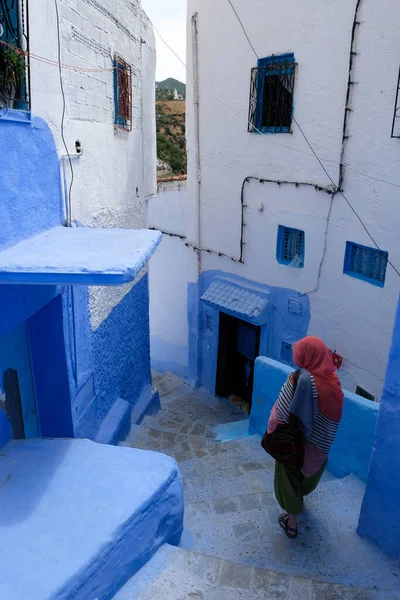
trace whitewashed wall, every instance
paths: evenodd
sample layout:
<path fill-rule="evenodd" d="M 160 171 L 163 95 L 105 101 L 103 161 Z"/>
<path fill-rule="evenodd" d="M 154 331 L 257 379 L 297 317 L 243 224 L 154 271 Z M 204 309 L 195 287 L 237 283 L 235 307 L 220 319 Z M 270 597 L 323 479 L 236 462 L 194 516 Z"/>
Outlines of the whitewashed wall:
<path fill-rule="evenodd" d="M 184 240 L 164 235 L 161 245 L 151 261 L 149 271 L 150 304 L 151 352 L 153 368 L 163 370 L 171 370 L 183 376 L 188 376 L 188 337 L 189 333 L 187 317 L 188 297 L 188 282 L 194 280 L 193 273 L 197 273 L 196 266 L 196 255 L 186 248 Z M 185 236 L 185 214 L 187 203 L 187 181 L 170 181 L 163 183 L 159 183 L 157 196 L 149 200 L 149 226 L 161 230 Z"/>
<path fill-rule="evenodd" d="M 88 226 L 138 228 L 147 226 L 147 198 L 156 191 L 155 168 L 155 42 L 151 25 L 142 9 L 139 0 L 58 0 L 60 20 L 61 63 L 78 67 L 78 71 L 63 68 L 62 75 L 66 103 L 65 126 L 65 138 L 70 154 L 75 155 L 75 140 L 82 142 L 83 154 L 79 157 L 73 157 L 74 181 L 72 189 L 72 218 Z M 46 119 L 52 128 L 60 157 L 66 154 L 61 135 L 62 99 L 58 67 L 31 59 L 31 83 L 32 111 Z M 54 0 L 43 0 L 30 3 L 30 52 L 57 61 L 57 24 Z M 132 68 L 133 98 L 133 128 L 131 133 L 114 129 L 114 92 L 112 64 L 114 53 L 118 53 Z M 92 327 L 97 328 L 101 323 L 100 315 L 107 315 L 129 290 L 131 285 L 115 290 L 90 288 L 91 299 Z M 67 187 L 70 181 L 69 161 L 61 160 L 65 167 Z M 87 71 L 83 69 L 111 69 L 107 71 Z"/>
<path fill-rule="evenodd" d="M 400 280 L 389 265 L 384 289 L 344 275 L 343 266 L 346 240 L 373 246 L 358 220 L 340 196 L 335 196 L 327 240 L 327 250 L 318 286 L 318 269 L 324 249 L 324 236 L 330 201 L 329 194 L 312 189 L 251 182 L 246 187 L 245 265 L 212 254 L 202 253 L 202 270 L 218 269 L 238 274 L 255 281 L 307 293 L 318 287 L 318 291 L 310 294 L 311 308 L 310 333 L 320 336 L 346 358 L 340 374 L 346 387 L 353 391 L 358 384 L 376 395 L 380 394 L 389 347 Z M 293 124 L 293 135 L 256 135 L 247 132 L 250 71 L 256 64 L 256 59 L 227 1 L 188 0 L 188 65 L 193 65 L 191 16 L 198 12 L 199 52 L 200 106 L 201 216 L 201 246 L 212 248 L 237 256 L 239 252 L 240 228 L 240 193 L 243 180 L 247 176 L 314 183 L 324 187 L 331 183 L 310 151 L 297 126 Z M 357 0 L 328 0 L 324 2 L 283 0 L 250 0 L 235 4 L 259 57 L 294 51 L 298 65 L 294 98 L 294 114 L 319 156 L 340 161 L 352 28 Z M 373 0 L 361 0 L 359 24 L 356 29 L 353 85 L 351 92 L 348 131 L 350 137 L 345 146 L 345 161 L 363 172 L 399 183 L 400 142 L 390 138 L 396 84 L 400 60 L 400 7 L 395 0 L 383 0 L 379 5 Z M 366 178 L 346 168 L 343 189 L 383 250 L 388 251 L 392 262 L 400 268 L 398 189 Z M 194 242 L 196 229 L 195 126 L 193 83 L 189 72 L 187 95 L 187 125 L 189 168 L 186 233 Z M 305 269 L 291 269 L 276 262 L 276 237 L 279 224 L 305 229 L 306 237 Z M 338 181 L 338 164 L 325 163 L 334 181 Z M 265 211 L 257 210 L 261 201 Z"/>

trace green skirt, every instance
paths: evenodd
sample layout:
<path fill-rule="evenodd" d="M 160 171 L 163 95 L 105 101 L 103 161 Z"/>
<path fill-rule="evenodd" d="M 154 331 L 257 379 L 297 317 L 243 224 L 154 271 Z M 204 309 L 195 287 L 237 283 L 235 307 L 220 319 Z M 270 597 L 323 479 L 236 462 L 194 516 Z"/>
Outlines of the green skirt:
<path fill-rule="evenodd" d="M 276 461 L 275 470 L 275 475 L 274 484 L 276 499 L 284 511 L 289 514 L 300 514 L 303 510 L 303 497 L 312 493 L 318 485 L 327 465 L 327 460 L 319 471 L 311 477 L 305 477 L 300 471 L 296 471 L 289 469 Z"/>

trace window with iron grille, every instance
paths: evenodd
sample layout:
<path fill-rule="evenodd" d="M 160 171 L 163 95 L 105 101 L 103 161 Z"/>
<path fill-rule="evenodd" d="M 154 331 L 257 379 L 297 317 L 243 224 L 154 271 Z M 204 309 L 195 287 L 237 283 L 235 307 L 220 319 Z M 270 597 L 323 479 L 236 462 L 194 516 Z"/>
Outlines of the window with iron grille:
<path fill-rule="evenodd" d="M 30 95 L 29 72 L 27 54 L 29 50 L 28 39 L 27 0 L 0 0 L 0 108 L 7 107 L 22 110 L 30 110 Z"/>
<path fill-rule="evenodd" d="M 374 248 L 367 247 L 351 242 L 347 242 L 344 265 L 344 273 L 353 277 L 358 278 L 380 287 L 384 287 L 388 258 L 388 253 Z"/>
<path fill-rule="evenodd" d="M 305 235 L 304 231 L 292 228 L 285 227 L 280 225 L 278 230 L 277 247 L 277 259 L 279 263 L 289 265 L 300 268 L 304 267 L 305 243 Z"/>
<path fill-rule="evenodd" d="M 296 62 L 292 53 L 259 59 L 257 67 L 252 69 L 251 79 L 248 132 L 263 133 L 290 133 L 291 129 L 293 109 L 293 100 Z"/>
<path fill-rule="evenodd" d="M 129 131 L 132 131 L 132 73 L 131 66 L 122 59 L 119 55 L 114 55 L 114 90 L 115 112 L 115 127 Z"/>

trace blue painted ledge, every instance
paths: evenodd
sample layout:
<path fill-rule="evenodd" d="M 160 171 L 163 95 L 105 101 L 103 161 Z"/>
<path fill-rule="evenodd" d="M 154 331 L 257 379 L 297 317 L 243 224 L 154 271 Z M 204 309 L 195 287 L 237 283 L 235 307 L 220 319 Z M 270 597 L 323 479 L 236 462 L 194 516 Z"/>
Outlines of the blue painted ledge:
<path fill-rule="evenodd" d="M 0 598 L 10 600 L 36 600 L 95 599 L 110 600 L 115 594 L 153 555 L 166 542 L 178 545 L 183 527 L 183 487 L 179 471 L 173 459 L 162 454 L 100 444 L 84 440 L 25 440 L 12 442 L 3 449 L 0 464 L 1 499 L 0 524 Z"/>
<path fill-rule="evenodd" d="M 0 252 L 0 283 L 27 284 L 47 284 L 51 285 L 78 284 L 87 286 L 94 285 L 120 285 L 134 280 L 136 276 L 147 263 L 160 243 L 162 237 L 160 232 L 147 230 L 136 230 L 85 228 L 77 227 L 69 228 L 58 226 L 24 240 Z"/>
<path fill-rule="evenodd" d="M 365 483 L 367 479 L 379 408 L 378 404 L 364 399 L 344 389 L 345 402 L 342 420 L 334 443 L 329 456 L 328 468 L 335 476 L 340 478 L 353 474 Z M 271 410 L 287 377 L 294 370 L 281 363 L 261 356 L 256 362 L 253 399 L 250 423 L 250 431 L 263 435 L 266 431 Z"/>

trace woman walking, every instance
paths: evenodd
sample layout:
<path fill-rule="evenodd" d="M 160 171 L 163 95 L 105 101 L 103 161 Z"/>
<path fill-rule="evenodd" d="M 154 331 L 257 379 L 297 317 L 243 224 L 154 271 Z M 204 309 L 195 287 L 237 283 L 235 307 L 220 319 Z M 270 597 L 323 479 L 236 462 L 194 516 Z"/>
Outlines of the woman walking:
<path fill-rule="evenodd" d="M 288 377 L 271 412 L 266 438 L 276 442 L 276 435 L 282 436 L 282 431 L 293 431 L 293 423 L 298 436 L 290 446 L 296 455 L 295 460 L 287 461 L 283 455 L 282 462 L 276 462 L 275 471 L 275 494 L 278 502 L 286 513 L 279 518 L 279 524 L 289 538 L 296 538 L 298 534 L 297 527 L 297 516 L 303 511 L 303 497 L 315 490 L 326 468 L 329 451 L 334 440 L 341 419 L 344 398 L 339 379 L 336 374 L 331 352 L 318 337 L 309 336 L 296 343 L 293 350 L 293 361 L 301 369 Z"/>

